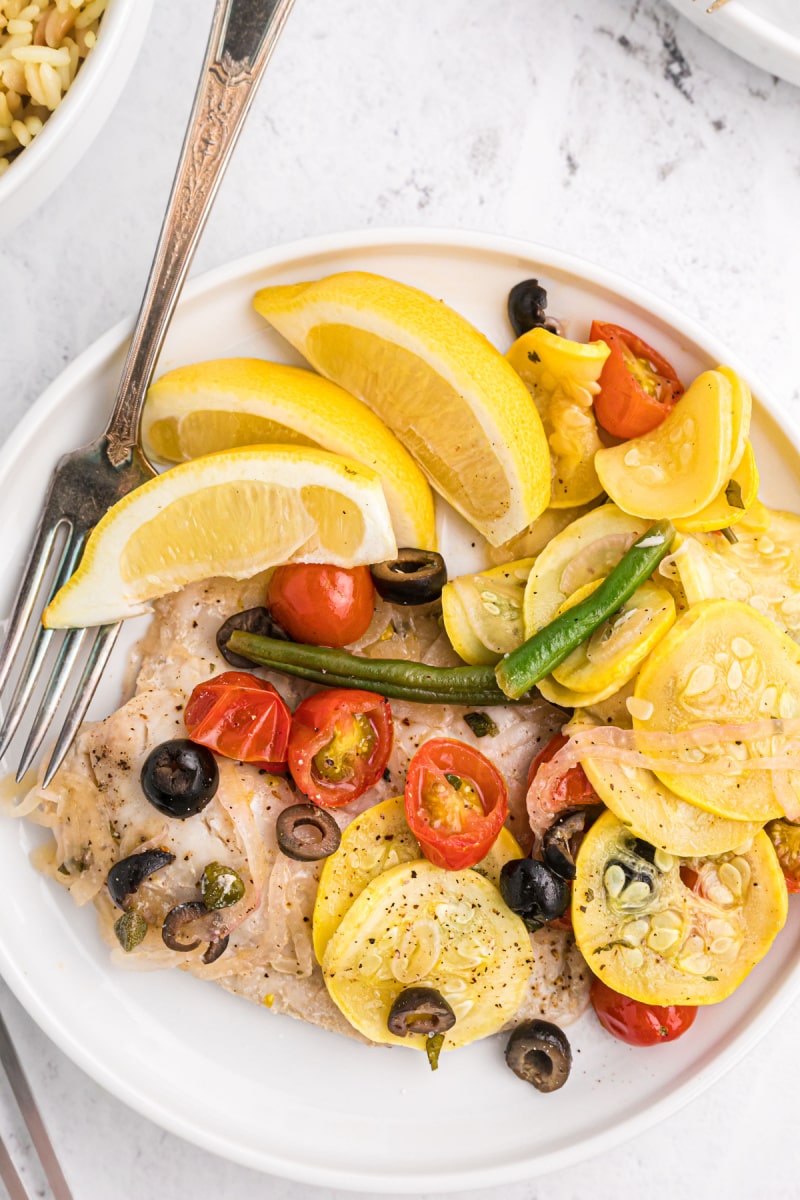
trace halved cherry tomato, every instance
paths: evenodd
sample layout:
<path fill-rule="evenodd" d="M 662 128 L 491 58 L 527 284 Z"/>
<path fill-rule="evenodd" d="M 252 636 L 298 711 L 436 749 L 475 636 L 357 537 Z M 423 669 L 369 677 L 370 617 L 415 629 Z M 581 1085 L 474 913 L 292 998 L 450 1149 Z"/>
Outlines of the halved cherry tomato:
<path fill-rule="evenodd" d="M 766 824 L 765 831 L 773 845 L 785 880 L 788 892 L 792 894 L 800 893 L 800 825 L 781 819 L 776 819 Z"/>
<path fill-rule="evenodd" d="M 440 867 L 457 870 L 473 866 L 487 854 L 502 828 L 508 813 L 507 787 L 503 778 L 491 762 L 477 750 L 455 739 L 437 738 L 424 743 L 409 763 L 405 791 L 405 806 L 407 823 L 429 861 Z"/>
<path fill-rule="evenodd" d="M 694 1022 L 697 1012 L 697 1007 L 672 1005 L 664 1007 L 643 1003 L 629 998 L 611 989 L 600 978 L 595 978 L 591 984 L 590 998 L 601 1025 L 615 1037 L 633 1046 L 650 1046 L 675 1040 L 684 1034 Z"/>
<path fill-rule="evenodd" d="M 609 347 L 610 352 L 599 379 L 600 391 L 594 400 L 595 416 L 600 425 L 609 433 L 618 438 L 627 439 L 647 434 L 664 420 L 684 392 L 684 388 L 671 364 L 635 334 L 617 325 L 593 321 L 590 336 L 591 341 L 603 340 Z"/>
<path fill-rule="evenodd" d="M 582 766 L 577 764 L 566 771 L 557 781 L 553 795 L 553 811 L 558 813 L 561 809 L 601 803 Z M 569 739 L 563 734 L 556 734 L 534 758 L 528 771 L 527 787 L 530 787 L 540 767 L 545 763 L 550 761 Z"/>
<path fill-rule="evenodd" d="M 271 684 L 247 672 L 232 671 L 223 673 L 195 687 L 184 712 L 184 720 L 190 740 L 204 745 L 225 757 L 239 761 L 253 763 L 273 771 L 285 771 L 291 716 L 290 711 L 277 691 Z"/>
<path fill-rule="evenodd" d="M 364 566 L 348 569 L 326 564 L 288 564 L 277 568 L 271 576 L 268 586 L 267 603 L 273 617 L 294 641 L 341 648 L 355 641 L 365 633 L 372 618 L 374 607 L 374 588 L 368 567 Z"/>
<path fill-rule="evenodd" d="M 386 698 L 375 693 L 352 689 L 333 689 L 316 693 L 301 703 L 294 714 L 288 748 L 289 769 L 299 788 L 315 803 L 326 808 L 339 807 L 359 797 L 377 782 L 385 770 L 393 744 L 393 725 L 390 705 Z"/>

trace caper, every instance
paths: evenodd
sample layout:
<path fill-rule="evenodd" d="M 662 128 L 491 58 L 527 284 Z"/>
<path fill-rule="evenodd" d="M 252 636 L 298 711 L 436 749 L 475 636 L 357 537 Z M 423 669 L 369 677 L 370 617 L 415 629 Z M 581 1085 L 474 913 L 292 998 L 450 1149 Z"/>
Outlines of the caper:
<path fill-rule="evenodd" d="M 222 909 L 230 907 L 242 899 L 245 893 L 245 884 L 237 871 L 218 862 L 212 862 L 205 867 L 201 880 L 201 894 L 204 905 L 210 911 Z"/>
<path fill-rule="evenodd" d="M 114 931 L 120 944 L 125 952 L 129 953 L 144 940 L 148 928 L 147 923 L 141 914 L 132 909 L 122 914 L 114 925 Z"/>

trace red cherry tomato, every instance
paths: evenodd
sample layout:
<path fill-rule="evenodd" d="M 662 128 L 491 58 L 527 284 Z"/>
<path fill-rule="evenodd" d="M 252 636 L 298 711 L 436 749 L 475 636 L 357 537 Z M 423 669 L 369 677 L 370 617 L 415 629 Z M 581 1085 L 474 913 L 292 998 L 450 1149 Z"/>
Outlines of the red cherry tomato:
<path fill-rule="evenodd" d="M 553 795 L 554 800 L 553 811 L 558 813 L 562 808 L 578 807 L 600 803 L 599 799 L 580 764 L 576 764 L 567 770 L 556 783 Z M 529 789 L 541 765 L 550 761 L 569 739 L 563 734 L 556 734 L 534 758 L 529 769 L 527 784 Z"/>
<path fill-rule="evenodd" d="M 405 807 L 407 823 L 420 844 L 426 858 L 438 866 L 455 870 L 471 867 L 485 857 L 500 832 L 508 813 L 508 799 L 505 781 L 491 762 L 477 750 L 455 739 L 437 738 L 424 743 L 409 763 L 405 791 Z"/>
<path fill-rule="evenodd" d="M 609 346 L 610 352 L 599 379 L 600 391 L 594 400 L 595 415 L 600 425 L 613 436 L 624 439 L 641 436 L 656 428 L 673 409 L 685 389 L 671 364 L 635 334 L 617 325 L 594 321 L 591 328 L 590 339 L 603 341 Z"/>
<path fill-rule="evenodd" d="M 295 641 L 341 648 L 355 641 L 365 633 L 372 618 L 374 607 L 374 589 L 368 566 L 349 569 L 325 564 L 290 564 L 276 568 L 268 584 L 267 602 L 273 617 Z"/>
<path fill-rule="evenodd" d="M 226 758 L 253 763 L 271 770 L 285 770 L 291 713 L 276 689 L 269 683 L 247 672 L 232 671 L 221 674 L 195 687 L 184 712 L 184 720 L 190 739 L 206 746 Z"/>
<path fill-rule="evenodd" d="M 694 1022 L 697 1012 L 697 1007 L 672 1005 L 662 1007 L 633 1000 L 611 989 L 600 978 L 594 978 L 591 987 L 591 1001 L 600 1022 L 609 1033 L 633 1046 L 650 1046 L 675 1040 L 684 1034 Z"/>
<path fill-rule="evenodd" d="M 332 689 L 316 693 L 301 703 L 294 714 L 288 748 L 289 769 L 299 788 L 315 803 L 323 807 L 339 807 L 359 797 L 380 779 L 386 767 L 393 744 L 393 724 L 389 700 L 375 693 L 352 689 Z"/>

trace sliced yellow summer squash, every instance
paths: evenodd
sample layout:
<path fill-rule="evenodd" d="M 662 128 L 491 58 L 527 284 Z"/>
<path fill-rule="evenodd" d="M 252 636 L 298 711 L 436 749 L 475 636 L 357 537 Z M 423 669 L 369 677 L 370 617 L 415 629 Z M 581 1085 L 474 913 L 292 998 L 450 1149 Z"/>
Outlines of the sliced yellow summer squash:
<path fill-rule="evenodd" d="M 712 502 L 729 478 L 733 456 L 733 386 L 725 374 L 712 370 L 703 373 L 694 381 L 662 424 L 646 435 L 597 452 L 595 462 L 598 475 L 609 497 L 625 512 L 650 519 L 687 517 L 699 512 Z"/>
<path fill-rule="evenodd" d="M 710 504 L 695 515 L 673 521 L 678 532 L 704 532 L 720 530 L 740 523 L 756 500 L 759 486 L 759 475 L 752 443 L 748 441 L 738 466 L 733 470 L 730 478 Z"/>
<path fill-rule="evenodd" d="M 313 939 L 316 956 L 321 964 L 331 937 L 354 902 L 368 884 L 384 872 L 396 866 L 422 857 L 421 848 L 406 823 L 404 797 L 398 796 L 386 800 L 368 809 L 353 820 L 343 832 L 340 847 L 325 862 L 320 879 L 313 917 Z M 507 860 L 524 857 L 516 838 L 504 827 L 485 858 L 472 869 L 488 878 L 497 886 L 501 869 Z"/>
<path fill-rule="evenodd" d="M 683 616 L 650 655 L 639 674 L 635 691 L 638 713 L 649 712 L 649 717 L 633 716 L 634 730 L 675 733 L 701 726 L 717 726 L 702 745 L 678 749 L 667 746 L 647 751 L 662 761 L 675 762 L 675 769 L 653 768 L 668 788 L 691 802 L 721 816 L 762 822 L 797 808 L 800 797 L 800 770 L 747 769 L 748 758 L 780 756 L 786 744 L 779 731 L 758 741 L 738 733 L 725 735 L 723 726 L 800 716 L 800 647 L 748 604 L 723 599 L 697 604 Z M 714 773 L 714 762 L 719 759 L 740 759 L 743 769 L 734 773 Z"/>
<path fill-rule="evenodd" d="M 518 1010 L 526 990 L 532 965 L 530 937 L 522 920 L 507 908 L 495 886 L 474 870 L 448 871 L 421 859 L 392 868 L 367 885 L 354 902 L 329 941 L 323 960 L 323 974 L 330 995 L 352 1026 L 372 1041 L 425 1049 L 425 1035 L 396 1036 L 388 1031 L 387 1021 L 391 1007 L 402 991 L 417 984 L 432 987 L 446 999 L 455 1013 L 456 1023 L 445 1036 L 443 1050 L 458 1047 L 498 1031 Z"/>
<path fill-rule="evenodd" d="M 674 600 L 667 589 L 647 580 L 615 614 L 604 622 L 551 673 L 555 681 L 576 692 L 598 692 L 613 684 L 619 689 L 635 675 L 643 661 L 675 622 L 676 612 Z M 599 580 L 580 588 L 559 611 L 565 611 L 583 600 L 599 586 Z"/>
<path fill-rule="evenodd" d="M 556 535 L 537 557 L 529 576 L 524 599 L 524 636 L 529 637 L 553 619 L 563 604 L 581 587 L 608 574 L 634 542 L 648 528 L 648 521 L 628 515 L 612 504 L 606 504 L 588 512 Z"/>
<path fill-rule="evenodd" d="M 442 613 L 446 632 L 456 653 L 469 665 L 493 665 L 524 641 L 522 609 L 525 587 L 534 559 L 528 558 L 496 567 L 478 574 L 459 577 L 447 583 L 442 591 Z"/>
<path fill-rule="evenodd" d="M 761 828 L 760 823 L 723 818 L 690 804 L 670 790 L 650 771 L 606 760 L 585 758 L 582 765 L 592 785 L 603 803 L 635 834 L 654 846 L 672 854 L 686 857 L 716 855 L 734 850 L 751 840 Z"/>
<path fill-rule="evenodd" d="M 571 917 L 578 946 L 593 972 L 613 989 L 636 1000 L 659 1006 L 713 1004 L 729 996 L 767 952 L 787 916 L 787 890 L 775 852 L 766 834 L 758 832 L 749 847 L 719 855 L 678 857 L 656 849 L 654 856 L 612 812 L 605 813 L 590 829 L 578 852 Z"/>
<path fill-rule="evenodd" d="M 507 358 L 529 389 L 542 420 L 551 455 L 552 487 L 550 505 L 555 508 L 583 505 L 600 495 L 603 490 L 594 467 L 594 453 L 602 447 L 593 410 L 593 397 L 599 390 L 598 380 L 610 350 L 604 342 L 579 343 L 556 335 L 542 327 L 536 327 L 521 336 L 508 351 Z"/>

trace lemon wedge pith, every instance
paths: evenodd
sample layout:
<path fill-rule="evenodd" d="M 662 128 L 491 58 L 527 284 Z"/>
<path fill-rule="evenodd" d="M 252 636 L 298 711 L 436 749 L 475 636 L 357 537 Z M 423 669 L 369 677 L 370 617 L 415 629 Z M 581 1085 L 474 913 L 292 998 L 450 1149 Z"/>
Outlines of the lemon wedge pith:
<path fill-rule="evenodd" d="M 390 427 L 420 465 L 435 489 L 495 546 L 536 520 L 548 504 L 550 493 L 550 457 L 542 423 L 525 385 L 504 357 L 473 326 L 451 308 L 416 289 L 369 273 L 346 272 L 312 283 L 262 288 L 253 300 L 256 308 L 318 371 L 366 403 Z"/>
<path fill-rule="evenodd" d="M 232 358 L 208 361 L 178 368 L 163 375 L 149 390 L 143 416 L 142 435 L 147 454 L 158 461 L 179 462 L 239 446 L 275 443 L 316 446 L 354 459 L 376 471 L 381 479 L 399 545 L 434 549 L 436 545 L 433 497 L 424 475 L 397 438 L 368 407 L 335 384 L 307 370 L 253 358 Z"/>
<path fill-rule="evenodd" d="M 92 532 L 77 571 L 59 591 L 43 615 L 46 627 L 95 626 L 149 611 L 149 601 L 195 581 L 218 575 L 245 579 L 270 566 L 287 561 L 324 562 L 349 567 L 395 557 L 396 545 L 387 506 L 378 474 L 356 462 L 315 448 L 267 445 L 213 454 L 173 468 L 127 495 L 110 509 Z"/>

